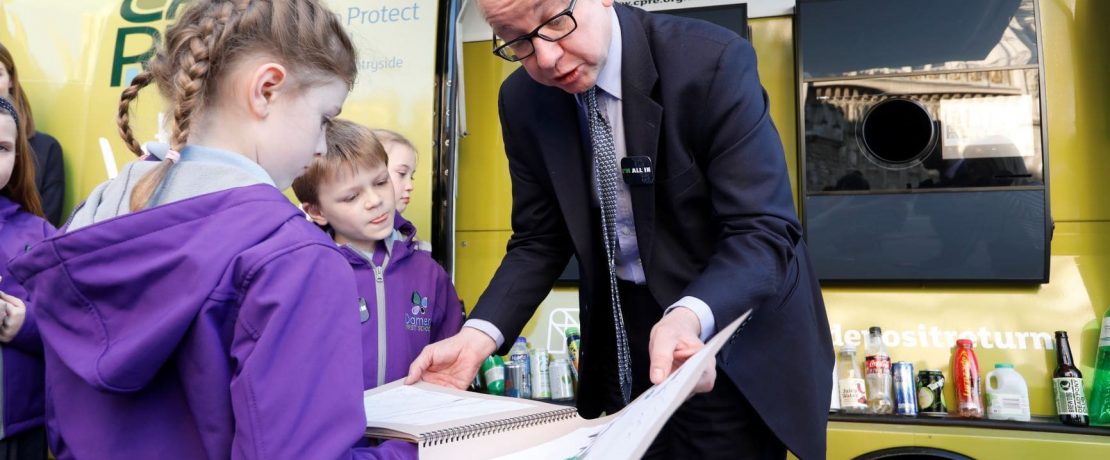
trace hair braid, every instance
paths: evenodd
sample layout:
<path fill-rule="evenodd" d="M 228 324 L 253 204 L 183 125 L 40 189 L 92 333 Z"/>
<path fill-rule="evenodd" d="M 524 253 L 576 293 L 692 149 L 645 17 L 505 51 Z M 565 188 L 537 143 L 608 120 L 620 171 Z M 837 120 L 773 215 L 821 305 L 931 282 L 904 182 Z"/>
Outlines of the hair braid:
<path fill-rule="evenodd" d="M 127 123 L 130 103 L 142 87 L 154 81 L 165 99 L 172 104 L 169 127 L 172 149 L 182 149 L 196 129 L 200 113 L 207 114 L 213 97 L 218 97 L 227 76 L 224 71 L 246 56 L 265 55 L 285 65 L 296 78 L 296 85 L 314 85 L 336 76 L 352 86 L 357 72 L 355 50 L 338 17 L 318 0 L 193 0 L 166 31 L 164 40 L 147 66 L 148 71 L 137 77 L 121 97 L 120 134 L 133 152 L 142 152 Z M 136 210 L 147 206 L 172 168 L 172 163 L 164 162 L 139 180 L 131 195 L 131 209 Z"/>
<path fill-rule="evenodd" d="M 130 125 L 130 109 L 132 101 L 136 99 L 140 90 L 146 86 L 152 81 L 153 77 L 152 73 L 148 71 L 144 71 L 135 76 L 132 80 L 131 83 L 121 94 L 117 117 L 118 130 L 121 137 L 129 149 L 137 155 L 142 155 L 142 151 L 139 144 L 136 140 Z"/>
<path fill-rule="evenodd" d="M 178 45 L 171 51 L 177 56 L 178 70 L 173 81 L 174 95 L 172 142 L 173 148 L 180 149 L 187 143 L 193 122 L 193 115 L 201 109 L 208 94 L 211 69 L 219 51 L 219 39 L 223 31 L 234 27 L 228 27 L 233 20 L 234 5 L 230 2 L 222 2 L 215 4 L 210 4 L 207 13 L 195 27 L 187 27 Z"/>
<path fill-rule="evenodd" d="M 171 128 L 171 149 L 181 150 L 187 143 L 193 123 L 193 115 L 201 109 L 208 90 L 212 63 L 218 50 L 218 39 L 228 26 L 235 9 L 231 2 L 209 3 L 197 24 L 186 24 L 174 34 L 173 40 L 167 40 L 167 52 L 169 59 L 162 60 L 161 54 L 156 58 L 160 66 L 168 61 L 175 62 L 177 70 L 170 85 L 173 108 Z M 129 204 L 132 211 L 141 209 L 149 205 L 159 185 L 165 180 L 173 166 L 173 162 L 164 162 L 142 177 L 133 190 Z"/>

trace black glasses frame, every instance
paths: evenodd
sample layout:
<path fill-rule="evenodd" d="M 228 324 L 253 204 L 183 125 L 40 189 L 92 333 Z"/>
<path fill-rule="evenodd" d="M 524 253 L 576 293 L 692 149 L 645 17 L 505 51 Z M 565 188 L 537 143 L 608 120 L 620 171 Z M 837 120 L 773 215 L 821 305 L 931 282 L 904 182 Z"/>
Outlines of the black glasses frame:
<path fill-rule="evenodd" d="M 573 9 L 575 8 L 577 0 L 572 0 L 567 8 L 558 14 L 546 20 L 530 32 L 505 43 L 501 46 L 497 46 L 497 36 L 494 34 L 492 43 L 493 47 L 493 53 L 509 62 L 516 62 L 531 56 L 535 53 L 535 48 L 532 44 L 532 40 L 537 37 L 549 42 L 555 42 L 568 36 L 577 29 L 577 21 L 573 15 Z M 540 30 L 552 22 L 564 16 L 568 17 L 572 23 L 571 29 L 561 36 L 556 38 L 548 37 L 539 33 Z M 528 42 L 531 48 L 529 53 L 522 55 L 509 55 L 506 49 L 520 42 Z"/>

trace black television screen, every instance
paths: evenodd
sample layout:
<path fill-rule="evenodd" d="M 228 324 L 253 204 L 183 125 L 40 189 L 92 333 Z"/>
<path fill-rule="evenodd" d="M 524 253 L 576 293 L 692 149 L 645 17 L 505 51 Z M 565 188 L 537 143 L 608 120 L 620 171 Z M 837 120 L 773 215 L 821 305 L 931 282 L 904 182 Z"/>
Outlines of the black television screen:
<path fill-rule="evenodd" d="M 749 39 L 747 4 L 741 3 L 739 4 L 724 5 L 690 8 L 671 9 L 655 11 L 661 14 L 667 14 L 703 20 L 719 25 L 733 31 L 745 39 Z"/>

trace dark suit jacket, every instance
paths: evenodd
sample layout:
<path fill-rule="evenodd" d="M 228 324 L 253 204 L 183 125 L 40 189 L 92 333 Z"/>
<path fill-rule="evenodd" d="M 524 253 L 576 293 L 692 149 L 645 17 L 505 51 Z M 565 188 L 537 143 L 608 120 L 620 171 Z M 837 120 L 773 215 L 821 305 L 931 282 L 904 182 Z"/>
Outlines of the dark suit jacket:
<path fill-rule="evenodd" d="M 622 83 L 625 135 L 628 155 L 650 156 L 656 169 L 653 186 L 631 186 L 635 224 L 648 286 L 654 298 L 664 307 L 689 294 L 710 305 L 717 325 L 724 326 L 749 309 L 755 310 L 751 319 L 718 356 L 718 363 L 788 448 L 802 458 L 823 458 L 833 363 L 830 333 L 820 291 L 805 248 L 794 207 L 781 141 L 770 117 L 767 100 L 757 74 L 754 50 L 747 41 L 724 29 L 703 22 L 646 13 L 640 10 L 616 5 L 623 41 Z M 591 343 L 591 314 L 608 315 L 608 297 L 607 275 L 601 257 L 596 210 L 591 204 L 590 155 L 583 147 L 574 97 L 556 88 L 541 86 L 519 68 L 501 86 L 499 108 L 513 189 L 512 235 L 506 256 L 470 317 L 491 321 L 509 338 L 517 336 L 572 255 L 579 259 L 581 274 L 582 355 L 579 409 L 585 417 L 597 416 L 601 409 L 601 389 L 598 380 L 599 353 L 608 353 L 612 345 Z M 624 306 L 625 316 L 636 315 L 634 306 Z M 507 353 L 512 341 L 508 339 L 500 352 Z"/>
<path fill-rule="evenodd" d="M 37 131 L 29 140 L 34 154 L 35 166 L 35 183 L 40 196 L 45 216 L 50 223 L 57 227 L 62 223 L 62 211 L 65 188 L 65 177 L 61 146 L 55 138 L 48 134 Z"/>

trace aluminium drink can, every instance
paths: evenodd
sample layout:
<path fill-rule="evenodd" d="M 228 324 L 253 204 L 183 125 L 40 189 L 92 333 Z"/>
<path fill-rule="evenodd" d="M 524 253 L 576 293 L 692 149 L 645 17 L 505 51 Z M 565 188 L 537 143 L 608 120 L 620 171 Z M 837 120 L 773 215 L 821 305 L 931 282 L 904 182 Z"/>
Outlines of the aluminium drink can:
<path fill-rule="evenodd" d="M 506 362 L 504 365 L 504 395 L 510 397 L 521 398 L 526 397 L 523 392 L 525 380 L 523 365 L 518 362 Z"/>
<path fill-rule="evenodd" d="M 943 393 L 945 381 L 943 374 L 940 370 L 929 369 L 920 371 L 917 378 L 917 390 L 919 413 L 926 416 L 943 416 L 947 415 L 947 408 Z"/>
<path fill-rule="evenodd" d="M 916 416 L 918 407 L 917 403 L 915 383 L 915 377 L 912 363 L 904 361 L 899 361 L 892 364 L 893 384 L 893 388 L 895 403 L 895 408 L 894 412 L 896 415 L 911 416 Z"/>
<path fill-rule="evenodd" d="M 532 373 L 531 374 L 531 397 L 538 400 L 545 399 L 551 399 L 551 387 L 549 373 L 550 358 L 546 349 L 537 348 L 532 351 L 531 360 Z"/>

